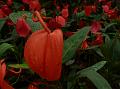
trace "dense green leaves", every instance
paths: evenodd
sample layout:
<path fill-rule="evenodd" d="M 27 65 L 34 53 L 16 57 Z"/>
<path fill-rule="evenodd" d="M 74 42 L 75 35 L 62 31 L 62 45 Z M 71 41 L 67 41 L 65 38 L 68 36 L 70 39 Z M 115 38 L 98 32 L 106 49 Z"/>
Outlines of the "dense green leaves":
<path fill-rule="evenodd" d="M 68 61 L 74 56 L 75 52 L 78 47 L 85 39 L 88 33 L 90 28 L 89 27 L 85 27 L 81 29 L 72 36 L 68 38 L 68 39 L 64 41 L 64 45 L 63 58 L 63 63 L 67 62 Z"/>
<path fill-rule="evenodd" d="M 29 24 L 32 29 L 33 32 L 40 29 L 43 29 L 40 23 L 38 22 L 36 22 L 32 21 L 31 17 L 32 19 L 32 13 L 25 11 L 18 11 L 20 12 L 15 12 L 10 14 L 9 16 L 11 20 L 15 23 L 16 23 L 18 18 L 22 17 L 23 15 L 27 16 L 27 19 L 26 20 L 28 24 Z"/>
<path fill-rule="evenodd" d="M 0 45 L 0 57 L 3 56 L 4 53 L 6 53 L 6 51 L 10 49 L 13 50 L 13 46 L 12 45 L 7 43 L 4 43 Z"/>
<path fill-rule="evenodd" d="M 111 87 L 105 78 L 103 77 L 98 73 L 96 71 L 102 68 L 106 63 L 106 61 L 102 61 L 92 66 L 82 70 L 77 73 L 79 77 L 87 77 L 90 81 L 91 79 L 91 81 L 97 88 L 98 89 L 113 89 Z"/>
<path fill-rule="evenodd" d="M 98 73 L 96 71 L 91 70 L 87 71 L 81 72 L 80 77 L 86 77 L 90 80 L 91 80 L 93 84 L 98 88 L 96 89 L 112 89 L 110 85 L 109 84 L 106 79 L 103 78 L 105 77 L 103 77 Z"/>

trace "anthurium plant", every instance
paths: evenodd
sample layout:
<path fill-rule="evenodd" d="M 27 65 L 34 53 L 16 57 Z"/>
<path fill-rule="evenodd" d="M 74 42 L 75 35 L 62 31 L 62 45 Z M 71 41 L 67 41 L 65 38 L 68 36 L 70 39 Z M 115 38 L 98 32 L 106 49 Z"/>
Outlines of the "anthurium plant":
<path fill-rule="evenodd" d="M 0 89 L 120 89 L 120 36 L 120 0 L 0 0 Z"/>

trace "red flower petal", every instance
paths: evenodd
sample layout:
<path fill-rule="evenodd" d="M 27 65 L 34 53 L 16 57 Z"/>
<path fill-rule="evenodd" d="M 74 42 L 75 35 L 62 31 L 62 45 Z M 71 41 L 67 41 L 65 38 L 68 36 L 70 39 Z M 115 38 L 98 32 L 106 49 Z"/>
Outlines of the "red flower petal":
<path fill-rule="evenodd" d="M 101 24 L 97 21 L 94 21 L 92 24 L 91 28 L 91 32 L 94 33 L 98 32 L 98 30 L 99 32 L 101 28 Z"/>
<path fill-rule="evenodd" d="M 64 18 L 67 19 L 69 15 L 68 8 L 63 8 L 65 9 L 62 9 L 61 13 Z"/>
<path fill-rule="evenodd" d="M 34 71 L 41 76 L 41 77 L 50 81 L 57 80 L 59 79 L 61 75 L 62 59 L 63 40 L 63 35 L 60 29 L 58 29 L 52 32 L 53 33 L 48 33 L 48 32 L 44 30 L 40 30 L 36 32 L 33 33 L 27 41 L 25 45 L 24 52 L 24 56 L 26 61 L 33 71 Z"/>
<path fill-rule="evenodd" d="M 5 6 L 1 6 L 3 7 L 1 8 L 3 12 L 7 15 L 8 15 L 13 12 L 12 11 L 7 5 L 3 5 Z"/>
<path fill-rule="evenodd" d="M 29 35 L 30 31 L 31 33 L 31 28 L 30 27 L 23 18 L 19 18 L 16 24 L 16 30 L 18 34 L 22 37 L 27 37 L 25 36 Z"/>
<path fill-rule="evenodd" d="M 85 6 L 85 14 L 86 16 L 90 16 L 90 15 L 92 11 L 92 7 L 90 6 Z"/>
<path fill-rule="evenodd" d="M 7 0 L 7 5 L 10 6 L 13 4 L 13 0 Z"/>
<path fill-rule="evenodd" d="M 108 12 L 109 10 L 109 6 L 107 5 L 103 5 L 102 7 L 104 11 L 104 12 Z"/>
<path fill-rule="evenodd" d="M 83 42 L 81 48 L 84 49 L 88 48 L 88 44 L 86 40 L 84 41 Z"/>
<path fill-rule="evenodd" d="M 47 24 L 48 27 L 53 30 L 57 28 L 61 28 L 61 24 L 57 23 L 55 18 L 52 18 L 52 20 L 51 18 Z"/>
<path fill-rule="evenodd" d="M 6 81 L 3 81 L 2 89 L 15 89 L 13 87 L 9 85 Z"/>
<path fill-rule="evenodd" d="M 101 34 L 98 34 L 97 33 L 96 38 L 92 43 L 92 45 L 101 45 L 103 42 L 103 38 Z"/>
<path fill-rule="evenodd" d="M 5 75 L 6 70 L 6 66 L 5 63 L 1 63 L 4 61 L 2 60 L 0 60 L 0 86 L 2 87 Z"/>
<path fill-rule="evenodd" d="M 29 2 L 29 6 L 30 10 L 35 11 L 35 10 L 39 11 L 41 8 L 41 6 L 38 0 L 34 0 Z"/>
<path fill-rule="evenodd" d="M 56 16 L 56 22 L 61 25 L 61 27 L 65 26 L 65 19 L 61 16 Z"/>
<path fill-rule="evenodd" d="M 6 17 L 6 15 L 2 10 L 1 8 L 0 11 L 0 18 L 2 18 Z"/>
<path fill-rule="evenodd" d="M 96 13 L 97 9 L 95 5 L 92 6 L 92 10 L 95 14 Z"/>

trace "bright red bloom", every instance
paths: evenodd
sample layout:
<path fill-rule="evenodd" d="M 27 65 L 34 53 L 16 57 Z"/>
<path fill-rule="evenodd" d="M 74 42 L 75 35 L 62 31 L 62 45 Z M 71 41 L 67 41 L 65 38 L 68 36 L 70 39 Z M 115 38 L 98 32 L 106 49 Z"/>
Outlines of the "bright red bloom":
<path fill-rule="evenodd" d="M 30 36 L 25 45 L 24 50 L 24 57 L 26 61 L 32 70 L 36 72 L 37 74 L 43 78 L 48 80 L 51 81 L 57 80 L 59 79 L 61 75 L 62 62 L 62 58 L 63 42 L 63 34 L 61 30 L 62 29 L 55 29 L 52 33 L 50 30 L 43 21 L 38 11 L 35 12 L 35 13 L 39 20 L 42 25 L 43 25 L 44 29 L 45 30 L 39 30 L 35 32 Z"/>
<path fill-rule="evenodd" d="M 29 2 L 29 6 L 30 10 L 34 11 L 38 10 L 38 12 L 41 8 L 41 6 L 38 0 L 33 0 Z"/>
<path fill-rule="evenodd" d="M 82 42 L 81 48 L 84 49 L 88 48 L 88 44 L 86 39 L 85 41 Z"/>
<path fill-rule="evenodd" d="M 50 29 L 54 29 L 53 30 L 57 28 L 61 28 L 61 25 L 58 23 L 57 23 L 55 18 L 53 18 L 49 20 L 47 24 L 47 25 Z"/>
<path fill-rule="evenodd" d="M 21 18 L 20 17 L 17 21 L 16 26 L 16 30 L 18 34 L 22 37 L 24 37 L 28 36 L 31 31 L 31 30 L 30 26 L 26 23 L 25 19 Z"/>
<path fill-rule="evenodd" d="M 12 11 L 7 5 L 3 5 L 1 9 L 2 9 L 3 12 L 7 15 L 8 15 L 13 12 Z"/>
<path fill-rule="evenodd" d="M 6 72 L 6 63 L 5 65 L 4 60 L 0 60 L 0 88 L 3 89 L 15 89 L 9 85 L 4 79 Z"/>
<path fill-rule="evenodd" d="M 109 6 L 107 5 L 103 5 L 102 7 L 105 13 L 106 11 L 106 14 L 109 10 Z"/>
<path fill-rule="evenodd" d="M 10 6 L 13 4 L 13 0 L 7 0 L 7 5 Z"/>
<path fill-rule="evenodd" d="M 100 31 L 101 27 L 101 26 L 100 22 L 96 21 L 94 21 L 91 26 L 91 31 L 92 33 L 96 33 L 96 32 Z"/>
<path fill-rule="evenodd" d="M 69 15 L 68 8 L 63 8 L 65 9 L 62 9 L 61 13 L 64 18 L 67 19 Z"/>
<path fill-rule="evenodd" d="M 6 67 L 5 63 L 2 62 L 5 60 L 0 60 L 0 87 L 4 86 L 3 85 L 3 83 L 5 75 Z"/>
<path fill-rule="evenodd" d="M 97 9 L 96 5 L 92 5 L 92 12 L 96 13 Z"/>
<path fill-rule="evenodd" d="M 91 44 L 94 45 L 101 45 L 103 42 L 103 38 L 101 34 L 96 34 L 96 39 L 94 41 L 93 40 Z"/>
<path fill-rule="evenodd" d="M 66 21 L 65 20 L 62 16 L 56 16 L 56 22 L 61 25 L 61 27 L 65 26 Z"/>
<path fill-rule="evenodd" d="M 112 9 L 108 11 L 107 14 L 109 18 L 114 19 L 112 18 L 117 18 L 117 13 L 115 9 Z"/>
<path fill-rule="evenodd" d="M 0 9 L 0 18 L 2 18 L 6 17 L 6 14 L 2 11 L 4 10 Z"/>
<path fill-rule="evenodd" d="M 90 16 L 90 15 L 92 12 L 92 7 L 90 6 L 85 6 L 85 14 L 86 16 Z"/>

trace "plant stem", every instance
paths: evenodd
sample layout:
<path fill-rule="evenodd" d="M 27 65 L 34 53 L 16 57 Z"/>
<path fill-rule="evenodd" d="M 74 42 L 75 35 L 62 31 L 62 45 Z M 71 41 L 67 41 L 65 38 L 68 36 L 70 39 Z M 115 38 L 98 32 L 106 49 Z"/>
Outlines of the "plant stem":
<path fill-rule="evenodd" d="M 50 30 L 45 23 L 40 15 L 41 14 L 37 11 L 35 11 L 35 15 L 36 15 L 39 21 L 46 31 L 49 33 L 52 32 Z"/>

